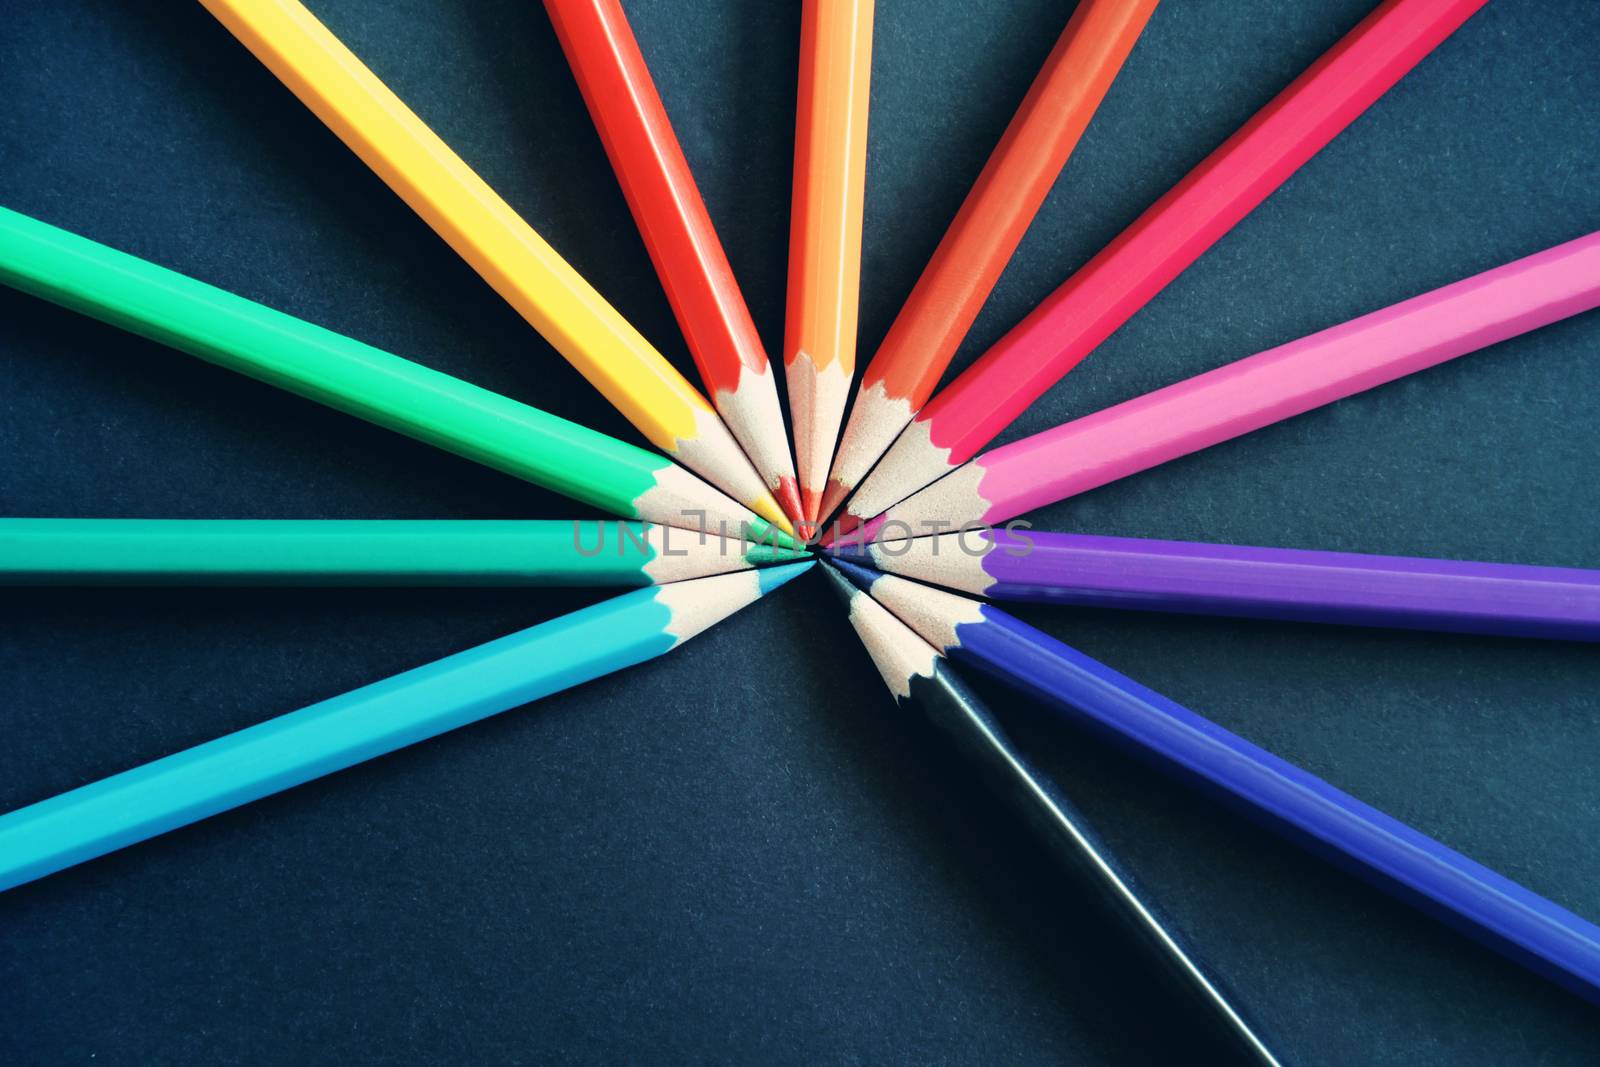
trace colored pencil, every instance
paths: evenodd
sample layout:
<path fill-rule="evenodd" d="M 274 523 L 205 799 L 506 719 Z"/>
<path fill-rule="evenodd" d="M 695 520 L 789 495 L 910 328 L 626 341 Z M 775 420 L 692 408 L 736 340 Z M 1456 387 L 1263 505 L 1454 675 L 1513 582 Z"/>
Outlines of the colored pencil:
<path fill-rule="evenodd" d="M 995 523 L 1093 488 L 1596 307 L 1600 302 L 1600 231 L 1188 379 L 990 451 L 896 505 L 857 532 L 864 538 L 890 531 L 921 532 L 930 518 L 950 528 L 969 522 Z"/>
<path fill-rule="evenodd" d="M 1081 0 L 880 346 L 865 370 L 834 460 L 819 515 L 828 518 L 927 401 L 1078 142 L 1154 10 L 1158 0 Z"/>
<path fill-rule="evenodd" d="M 663 654 L 808 569 L 808 562 L 637 590 L 0 816 L 0 891 L 71 866 Z"/>
<path fill-rule="evenodd" d="M 998 600 L 1056 603 L 1100 607 L 1594 641 L 1600 640 L 1600 570 L 1490 563 L 986 528 L 896 541 L 840 545 L 839 556 L 891 573 Z"/>
<path fill-rule="evenodd" d="M 805 553 L 653 524 L 575 520 L 213 520 L 0 518 L 0 584 L 105 585 L 239 585 L 266 584 L 400 586 L 648 586 L 801 559 Z"/>
<path fill-rule="evenodd" d="M 794 530 L 750 462 L 710 405 L 674 367 L 298 0 L 201 0 L 204 6 L 336 134 L 654 445 L 787 533 Z"/>
<path fill-rule="evenodd" d="M 854 371 L 857 337 L 861 237 L 873 23 L 875 0 L 803 0 L 784 357 L 802 504 L 808 523 L 815 523 Z"/>
<path fill-rule="evenodd" d="M 88 315 L 621 516 L 694 529 L 749 531 L 753 538 L 794 545 L 785 534 L 661 456 L 15 212 L 0 207 L 0 281 Z"/>
<path fill-rule="evenodd" d="M 1600 928 L 1447 847 L 996 608 L 948 592 L 839 561 L 841 570 L 946 655 L 1040 700 L 1071 721 L 1113 740 L 1142 758 L 1239 809 L 1257 821 L 1497 951 L 1594 1002 L 1600 1003 Z"/>
<path fill-rule="evenodd" d="M 874 516 L 973 457 L 1018 415 L 1122 325 L 1471 16 L 1486 0 L 1386 0 L 940 393 L 910 423 L 856 493 L 842 528 Z"/>
<path fill-rule="evenodd" d="M 1173 990 L 1174 998 L 1219 1047 L 1209 1051 L 1228 1062 L 1278 1063 L 1220 986 L 1198 964 L 1175 929 L 1165 921 L 1080 813 L 1050 781 L 1030 767 L 989 710 L 949 667 L 944 655 L 831 567 L 823 568 L 845 603 L 851 622 L 899 706 L 919 713 L 973 764 L 989 788 L 1017 811 L 1057 862 L 1129 933 L 1129 942 L 1151 970 Z M 1079 921 L 1094 921 L 1101 916 L 1082 916 Z"/>
<path fill-rule="evenodd" d="M 743 297 L 645 61 L 619 0 L 545 0 L 545 5 L 707 391 L 723 419 L 790 518 L 798 522 L 803 514 L 773 372 Z"/>

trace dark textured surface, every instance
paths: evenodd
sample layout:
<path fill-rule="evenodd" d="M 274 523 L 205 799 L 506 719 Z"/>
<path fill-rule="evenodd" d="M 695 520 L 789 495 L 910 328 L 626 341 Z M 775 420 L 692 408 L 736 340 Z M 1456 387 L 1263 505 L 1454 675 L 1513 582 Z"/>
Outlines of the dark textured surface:
<path fill-rule="evenodd" d="M 364 1060 L 903 1062 L 1152 1062 L 1185 1047 L 1110 935 L 1082 928 L 1074 900 L 1020 831 L 916 725 L 901 720 L 820 579 L 808 578 L 663 660 L 0 896 L 0 1060 L 8 1062 L 350 1062 Z M 633 440 L 625 424 L 198 6 L 57 0 L 8 6 L 0 47 L 0 202 Z M 1600 227 L 1600 9 L 1590 0 L 1496 0 L 1021 420 L 1032 431 Z M 1026 618 L 1590 918 L 1600 918 L 1600 658 L 1591 647 L 1104 612 L 1025 610 Z M 1592 314 L 1049 509 L 1040 525 L 1109 533 L 1600 567 L 1600 323 Z M 1589 1063 L 1600 1043 L 1597 1011 L 987 689 L 1034 759 L 1054 773 L 1291 1059 L 1304 1064 Z M 0 514 L 68 516 L 509 517 L 574 515 L 564 500 L 7 290 L 0 293 Z M 0 810 L 17 806 L 589 602 L 582 592 L 348 591 L 0 592 Z M 318 0 L 311 6 L 685 370 L 686 353 L 540 6 L 527 0 Z M 1368 0 L 1168 0 L 1150 26 L 961 355 L 968 361 L 1362 16 Z M 882 0 L 877 34 L 863 291 L 863 348 L 875 345 L 1064 20 L 1063 0 Z M 630 13 L 768 344 L 781 337 L 797 17 L 790 3 L 629 0 Z"/>

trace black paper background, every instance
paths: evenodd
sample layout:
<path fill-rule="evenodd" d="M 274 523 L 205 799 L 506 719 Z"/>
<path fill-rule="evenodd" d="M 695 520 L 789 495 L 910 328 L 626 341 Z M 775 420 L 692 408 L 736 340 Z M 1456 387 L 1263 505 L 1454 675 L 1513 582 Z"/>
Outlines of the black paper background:
<path fill-rule="evenodd" d="M 1188 1043 L 1110 937 L 1077 922 L 1078 897 L 918 725 L 901 721 L 821 580 L 809 577 L 664 659 L 0 896 L 0 1059 L 21 1063 L 445 1061 L 1170 1062 Z M 0 202 L 625 438 L 633 431 L 198 5 L 10 0 L 0 35 Z M 1013 434 L 1039 429 L 1600 227 L 1600 8 L 1590 0 L 1496 0 L 1019 421 Z M 1600 919 L 1600 656 L 1577 645 L 1087 611 L 1023 610 L 1022 616 L 1583 915 Z M 1050 529 L 1600 567 L 1600 321 L 1590 314 L 1035 514 Z M 1062 781 L 1289 1058 L 1304 1063 L 1591 1063 L 1600 1033 L 1593 1008 L 1023 706 L 994 695 L 1021 742 Z M 0 292 L 0 514 L 190 517 L 568 517 L 574 504 L 9 290 Z M 0 591 L 0 810 L 16 807 L 591 602 L 603 593 L 528 591 Z M 318 0 L 310 6 L 676 362 L 690 362 L 540 5 L 526 0 Z M 1369 0 L 1170 0 L 1160 8 L 962 352 L 963 366 L 1363 16 Z M 863 360 L 881 336 L 1067 16 L 1064 0 L 882 0 L 877 26 L 862 301 Z M 628 11 L 769 347 L 781 340 L 798 6 L 781 0 L 629 0 Z"/>

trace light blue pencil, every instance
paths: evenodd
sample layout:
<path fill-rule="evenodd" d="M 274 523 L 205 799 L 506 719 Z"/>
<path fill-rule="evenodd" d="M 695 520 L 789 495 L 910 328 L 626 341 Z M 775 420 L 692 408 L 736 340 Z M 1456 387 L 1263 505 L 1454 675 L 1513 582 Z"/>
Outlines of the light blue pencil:
<path fill-rule="evenodd" d="M 0 816 L 0 890 L 4 890 L 593 679 L 661 655 L 810 568 L 810 561 L 674 583 L 629 593 Z"/>

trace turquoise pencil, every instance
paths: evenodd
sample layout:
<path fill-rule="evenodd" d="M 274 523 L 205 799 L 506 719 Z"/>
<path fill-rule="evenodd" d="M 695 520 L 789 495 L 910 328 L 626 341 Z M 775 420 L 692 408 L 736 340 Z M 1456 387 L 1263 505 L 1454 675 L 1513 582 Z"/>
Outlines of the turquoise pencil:
<path fill-rule="evenodd" d="M 808 569 L 810 562 L 703 578 L 634 591 L 0 816 L 0 890 L 11 888 L 152 837 L 663 654 Z"/>
<path fill-rule="evenodd" d="M 97 585 L 532 586 L 647 586 L 806 558 L 801 551 L 649 523 L 577 520 L 281 520 L 0 518 L 0 585 Z"/>

